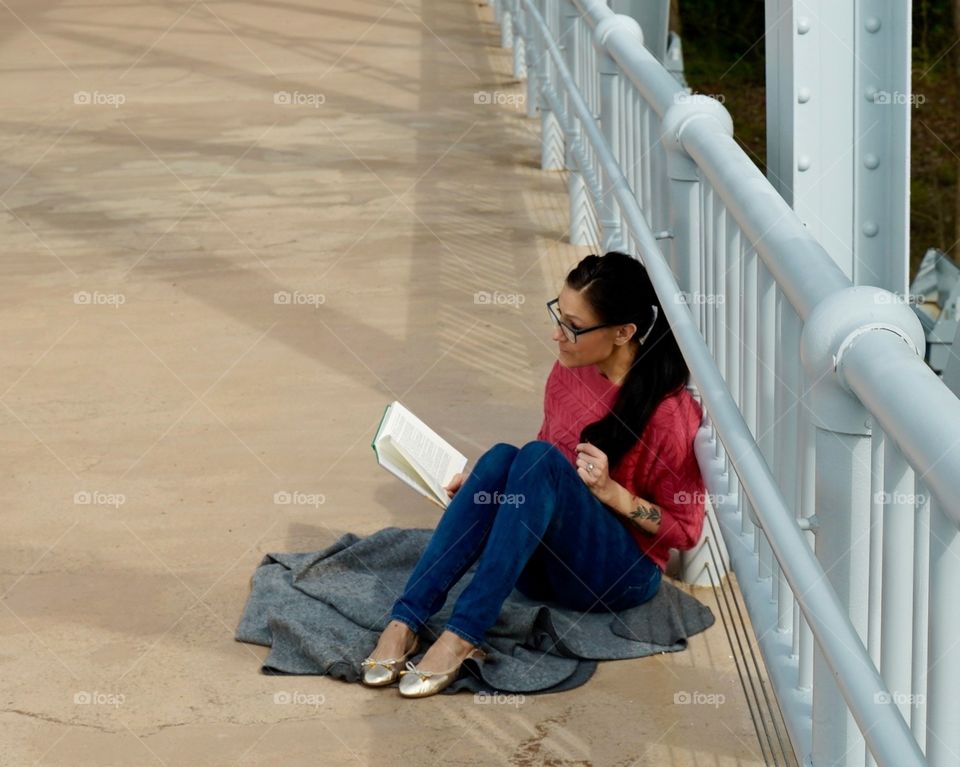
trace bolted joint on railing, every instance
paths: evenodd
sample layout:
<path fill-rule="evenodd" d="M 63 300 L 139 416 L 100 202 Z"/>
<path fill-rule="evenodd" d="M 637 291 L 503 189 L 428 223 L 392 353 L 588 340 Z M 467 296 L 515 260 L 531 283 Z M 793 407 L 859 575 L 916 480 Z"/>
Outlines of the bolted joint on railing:
<path fill-rule="evenodd" d="M 817 305 L 805 324 L 801 337 L 801 358 L 809 380 L 815 382 L 811 389 L 811 412 L 815 425 L 823 429 L 849 434 L 868 435 L 870 429 L 864 406 L 852 392 L 844 377 L 844 357 L 866 333 L 877 332 L 891 333 L 905 343 L 922 362 L 925 339 L 922 327 L 913 310 L 893 293 L 873 286 L 852 286 L 833 293 Z"/>
<path fill-rule="evenodd" d="M 594 41 L 598 54 L 606 56 L 610 61 L 609 67 L 614 65 L 607 52 L 608 38 L 613 34 L 626 36 L 632 44 L 643 45 L 644 41 L 642 29 L 635 18 L 622 14 L 615 14 L 600 21 L 594 29 Z M 603 71 L 604 63 L 600 63 L 602 73 Z"/>
<path fill-rule="evenodd" d="M 704 119 L 711 120 L 717 132 L 729 137 L 733 137 L 733 121 L 728 111 L 719 101 L 707 95 L 679 92 L 673 96 L 673 103 L 664 114 L 662 124 L 662 140 L 668 156 L 668 173 L 671 179 L 688 180 L 695 180 L 699 178 L 696 165 L 685 150 L 683 144 L 683 133 L 692 121 Z"/>

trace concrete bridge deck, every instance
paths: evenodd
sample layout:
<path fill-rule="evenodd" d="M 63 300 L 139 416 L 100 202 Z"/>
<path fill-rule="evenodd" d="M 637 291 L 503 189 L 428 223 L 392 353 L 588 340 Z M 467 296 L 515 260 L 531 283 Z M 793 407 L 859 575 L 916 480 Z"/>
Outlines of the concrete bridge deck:
<path fill-rule="evenodd" d="M 266 677 L 258 671 L 266 650 L 232 640 L 253 571 L 265 552 L 320 549 L 348 530 L 362 535 L 387 526 L 433 526 L 437 510 L 375 465 L 369 443 L 385 404 L 399 398 L 475 460 L 493 442 L 531 440 L 542 420 L 542 385 L 554 356 L 544 304 L 585 250 L 567 245 L 565 176 L 538 170 L 538 126 L 516 107 L 508 52 L 499 48 L 490 8 L 462 0 L 343 2 L 202 0 L 156 3 L 6 0 L 0 4 L 2 269 L 0 284 L 2 507 L 0 765 L 386 765 L 752 765 L 763 763 L 720 620 L 684 653 L 603 664 L 587 686 L 509 706 L 476 705 L 468 694 L 416 702 L 323 677 Z M 276 505 L 275 492 L 323 493 L 324 505 Z M 275 692 L 322 693 L 321 707 L 276 704 Z M 677 692 L 722 695 L 722 704 L 677 705 Z M 523 298 L 476 304 L 477 291 L 499 291 Z M 696 593 L 717 611 L 708 589 Z"/>

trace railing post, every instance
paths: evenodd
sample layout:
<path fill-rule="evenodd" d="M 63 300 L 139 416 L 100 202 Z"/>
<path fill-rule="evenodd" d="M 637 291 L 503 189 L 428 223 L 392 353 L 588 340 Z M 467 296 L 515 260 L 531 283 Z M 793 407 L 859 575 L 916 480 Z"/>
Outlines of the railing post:
<path fill-rule="evenodd" d="M 696 165 L 683 148 L 681 138 L 684 128 L 691 120 L 712 119 L 718 123 L 722 132 L 732 137 L 733 127 L 731 116 L 719 102 L 708 97 L 683 94 L 664 114 L 661 129 L 662 141 L 666 151 L 669 194 L 670 263 L 680 289 L 691 296 L 700 293 L 700 250 L 702 246 L 701 215 L 701 181 Z M 683 577 L 685 581 L 706 585 L 708 576 L 705 566 L 711 559 L 708 546 L 704 545 L 712 530 L 720 530 L 713 503 L 707 503 L 706 512 L 710 519 L 705 522 L 701 539 L 696 547 L 681 556 Z M 723 460 L 717 457 L 717 438 L 714 430 L 709 437 L 709 446 L 700 445 L 698 454 L 710 455 L 709 463 L 713 472 L 719 475 L 723 473 Z M 720 567 L 725 567 L 726 550 L 723 541 L 716 541 L 716 547 L 721 553 Z M 733 496 L 717 497 L 717 504 L 728 502 Z M 716 573 L 717 577 L 724 577 L 726 570 Z"/>
<path fill-rule="evenodd" d="M 690 295 L 701 294 L 700 251 L 703 234 L 701 230 L 701 182 L 697 166 L 683 148 L 680 138 L 683 129 L 693 119 L 714 119 L 721 125 L 724 132 L 732 137 L 733 127 L 730 115 L 719 102 L 706 96 L 679 94 L 674 103 L 665 111 L 661 125 L 661 140 L 666 151 L 669 199 L 670 264 L 680 289 Z"/>
<path fill-rule="evenodd" d="M 638 23 L 628 16 L 616 15 L 602 21 L 594 30 L 594 43 L 596 50 L 600 84 L 600 126 L 605 139 L 618 159 L 622 158 L 620 127 L 621 119 L 619 98 L 620 78 L 619 68 L 606 50 L 605 43 L 610 33 L 616 29 L 634 36 L 638 46 L 643 46 L 643 35 Z M 598 207 L 604 252 L 628 250 L 622 228 L 622 218 L 619 206 L 612 193 L 613 181 L 607 173 L 603 173 L 601 185 L 602 193 Z"/>
<path fill-rule="evenodd" d="M 566 165 L 569 171 L 568 193 L 569 199 L 569 242 L 573 245 L 593 245 L 590 235 L 590 193 L 572 148 L 580 141 L 580 126 L 575 121 L 567 138 L 566 151 Z"/>
<path fill-rule="evenodd" d="M 523 35 L 524 26 L 523 23 L 523 11 L 521 4 L 518 0 L 511 0 L 512 6 L 514 10 L 513 17 L 512 42 L 513 52 L 513 73 L 514 79 L 519 81 L 525 79 L 527 75 L 526 65 L 525 42 Z"/>
<path fill-rule="evenodd" d="M 541 109 L 541 170 L 560 170 L 564 169 L 565 139 L 563 131 L 556 114 L 545 102 Z M 545 87 L 551 87 L 548 83 Z"/>
<path fill-rule="evenodd" d="M 815 430 L 815 487 L 817 522 L 815 552 L 840 603 L 866 647 L 869 619 L 870 526 L 871 496 L 871 419 L 864 405 L 849 390 L 843 380 L 843 357 L 865 332 L 894 332 L 915 344 L 907 328 L 920 327 L 910 308 L 883 299 L 891 294 L 876 287 L 849 287 L 833 293 L 820 303 L 807 320 L 801 337 L 801 356 L 810 382 L 809 410 Z M 866 755 L 863 739 L 818 645 L 813 648 L 812 763 L 845 767 L 863 766 Z"/>
<path fill-rule="evenodd" d="M 521 7 L 518 17 L 520 34 L 524 44 L 524 52 L 525 56 L 524 71 L 527 83 L 526 94 L 526 113 L 528 118 L 535 118 L 540 105 L 539 83 L 540 71 L 537 61 L 545 55 L 544 47 L 540 45 L 536 25 L 530 24 L 526 14 Z"/>
<path fill-rule="evenodd" d="M 567 106 L 566 119 L 569 130 L 566 140 L 565 166 L 569 171 L 568 193 L 569 201 L 569 243 L 575 245 L 591 245 L 589 218 L 590 194 L 573 150 L 580 140 L 581 131 L 578 121 Z M 561 46 L 565 62 L 578 83 L 579 51 L 576 42 L 576 26 L 579 22 L 580 13 L 570 0 L 561 0 L 560 10 Z"/>
<path fill-rule="evenodd" d="M 501 47 L 505 49 L 512 49 L 513 39 L 513 27 L 512 6 L 513 0 L 499 0 L 497 7 L 499 11 L 499 21 L 501 25 Z"/>
<path fill-rule="evenodd" d="M 537 56 L 533 66 L 537 72 L 538 90 L 542 89 L 543 93 L 538 93 L 541 127 L 541 170 L 560 170 L 564 169 L 565 139 L 561 124 L 551 105 L 549 95 L 555 94 L 554 84 L 550 76 L 551 59 L 547 52 L 547 42 L 541 38 L 542 32 L 536 24 L 531 24 L 531 37 L 537 40 L 536 50 L 532 54 Z M 549 20 L 555 10 L 555 0 L 543 0 L 543 14 Z"/>

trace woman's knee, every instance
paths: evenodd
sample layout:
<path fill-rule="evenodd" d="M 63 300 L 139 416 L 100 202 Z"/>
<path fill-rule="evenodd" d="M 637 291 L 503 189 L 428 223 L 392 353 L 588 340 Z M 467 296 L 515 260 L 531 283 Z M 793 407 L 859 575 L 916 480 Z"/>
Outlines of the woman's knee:
<path fill-rule="evenodd" d="M 567 459 L 557 446 L 550 442 L 543 440 L 532 440 L 523 445 L 519 450 L 517 458 L 521 458 L 533 464 L 548 466 L 553 462 L 567 464 Z"/>
<path fill-rule="evenodd" d="M 480 456 L 472 473 L 483 477 L 482 482 L 498 482 L 500 477 L 504 478 L 519 451 L 517 447 L 508 443 L 501 442 L 492 446 Z"/>
<path fill-rule="evenodd" d="M 502 463 L 510 464 L 519 451 L 519 448 L 509 443 L 501 442 L 495 444 L 482 454 L 478 460 L 478 465 L 482 462 L 486 463 L 491 462 L 499 464 Z"/>

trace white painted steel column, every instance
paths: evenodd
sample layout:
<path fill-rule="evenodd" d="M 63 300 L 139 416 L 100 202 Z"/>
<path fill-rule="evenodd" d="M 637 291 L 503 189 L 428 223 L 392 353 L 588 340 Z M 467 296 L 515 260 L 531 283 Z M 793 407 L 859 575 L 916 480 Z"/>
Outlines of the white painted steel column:
<path fill-rule="evenodd" d="M 902 295 L 908 283 L 910 119 L 915 100 L 911 92 L 911 4 L 895 0 L 861 0 L 851 3 L 832 0 L 765 0 L 766 11 L 767 159 L 770 180 L 816 238 L 854 284 L 878 286 Z"/>

